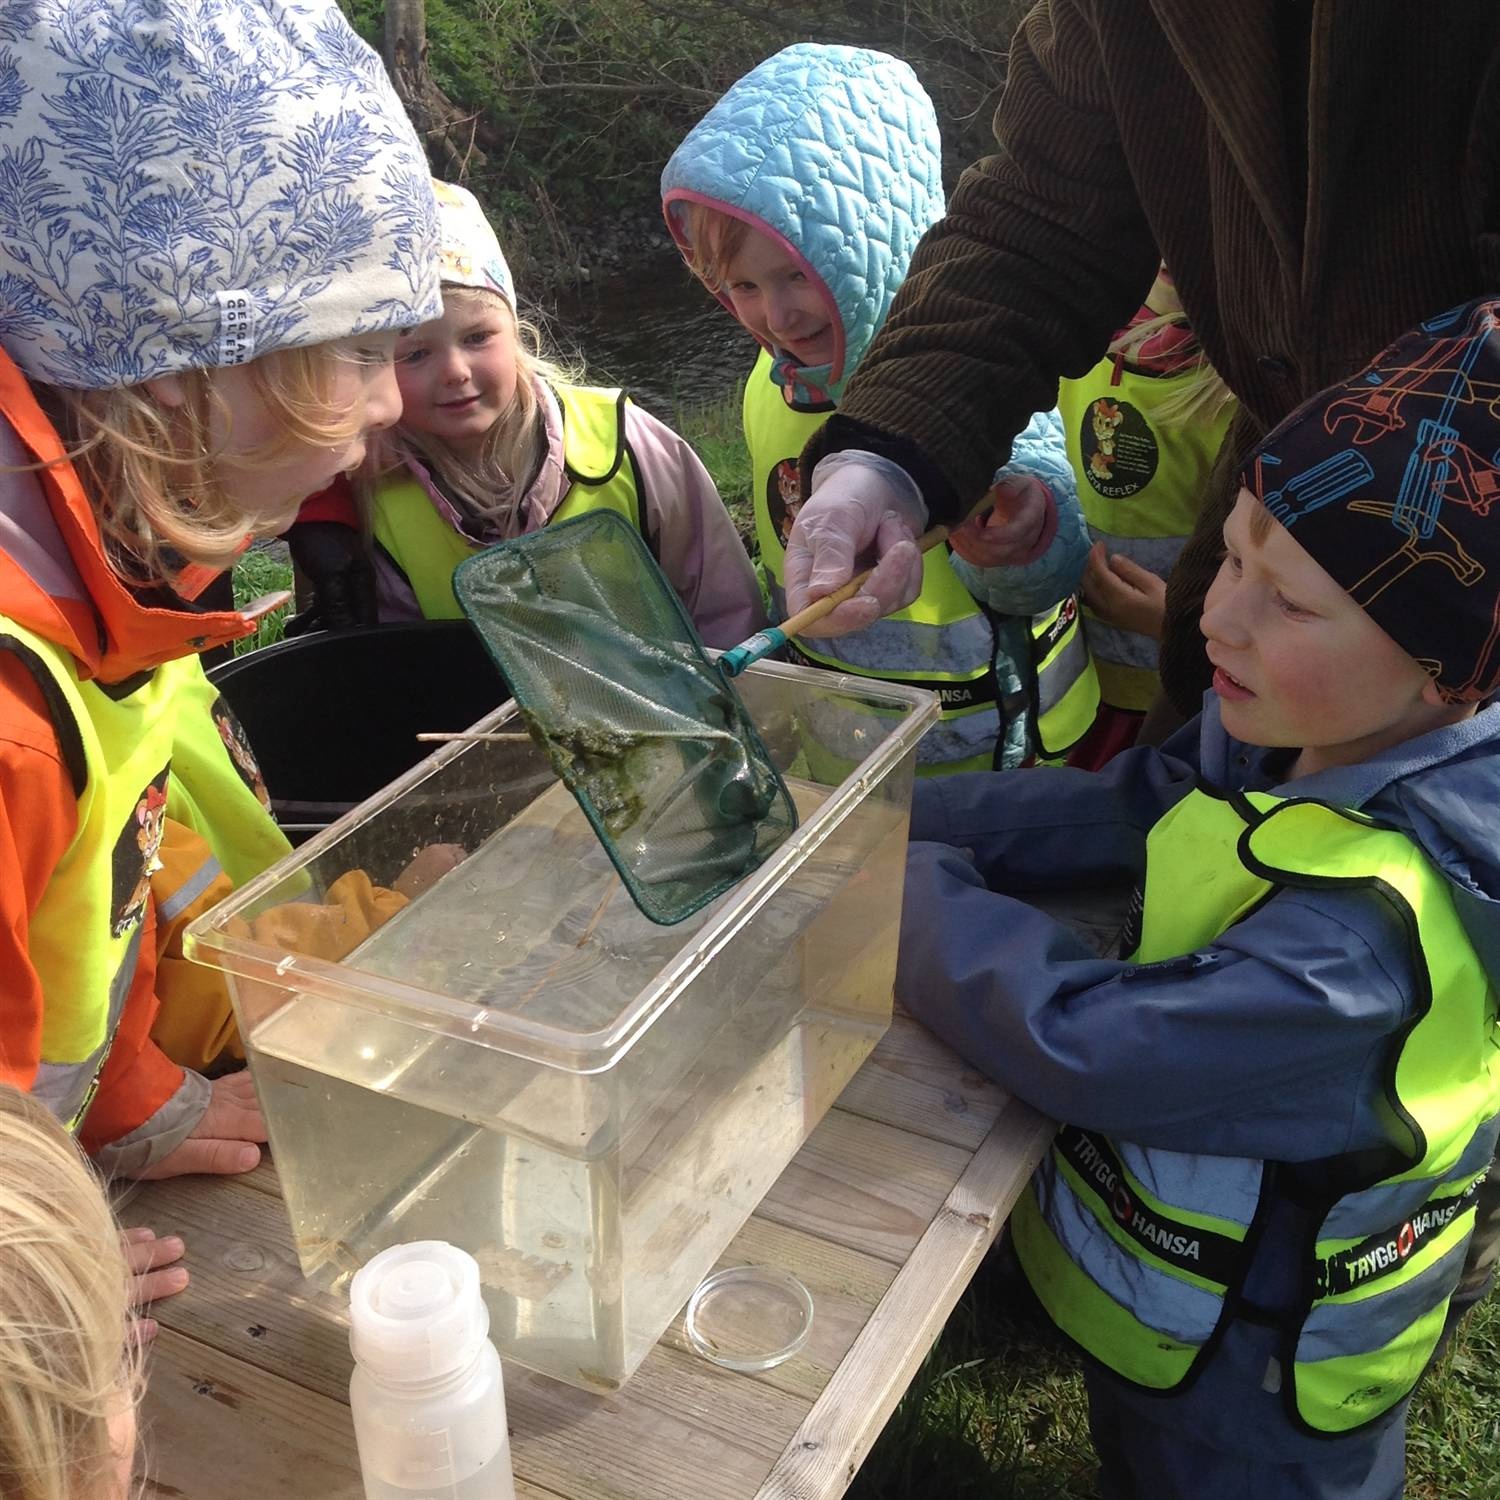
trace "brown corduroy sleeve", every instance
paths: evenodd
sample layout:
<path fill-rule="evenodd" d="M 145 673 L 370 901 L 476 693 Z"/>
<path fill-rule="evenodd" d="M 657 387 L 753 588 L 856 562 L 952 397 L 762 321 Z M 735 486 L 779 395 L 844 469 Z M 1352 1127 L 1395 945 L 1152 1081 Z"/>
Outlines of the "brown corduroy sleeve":
<path fill-rule="evenodd" d="M 1024 19 L 1012 44 L 1007 84 L 994 122 L 999 151 L 964 172 L 944 217 L 923 239 L 886 323 L 849 386 L 838 410 L 803 453 L 804 477 L 819 457 L 843 447 L 870 446 L 900 461 L 904 451 L 917 450 L 923 460 L 911 464 L 936 520 L 954 520 L 978 501 L 1032 413 L 1055 405 L 1059 375 L 1081 375 L 1098 359 L 1113 332 L 1139 307 L 1160 261 L 1127 167 L 1093 30 L 1082 0 L 1043 0 Z"/>

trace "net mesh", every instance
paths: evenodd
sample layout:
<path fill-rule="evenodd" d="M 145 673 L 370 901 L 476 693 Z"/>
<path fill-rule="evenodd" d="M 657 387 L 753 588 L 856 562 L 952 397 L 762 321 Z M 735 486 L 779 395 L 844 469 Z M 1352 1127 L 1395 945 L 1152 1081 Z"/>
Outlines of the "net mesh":
<path fill-rule="evenodd" d="M 678 922 L 726 890 L 763 861 L 797 826 L 792 799 L 736 694 L 704 652 L 685 611 L 635 529 L 614 512 L 597 511 L 498 545 L 463 562 L 453 576 L 458 602 L 508 681 L 526 724 L 582 807 L 640 910 L 659 924 Z"/>

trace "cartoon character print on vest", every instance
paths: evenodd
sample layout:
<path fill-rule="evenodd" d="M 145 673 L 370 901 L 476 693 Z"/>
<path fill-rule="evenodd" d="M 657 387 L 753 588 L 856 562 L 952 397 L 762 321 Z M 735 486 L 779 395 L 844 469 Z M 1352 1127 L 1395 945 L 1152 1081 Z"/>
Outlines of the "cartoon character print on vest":
<path fill-rule="evenodd" d="M 161 867 L 159 853 L 165 828 L 169 768 L 165 767 L 142 791 L 135 804 L 131 818 L 117 840 L 112 857 L 112 906 L 111 935 L 117 939 L 139 922 L 145 912 L 152 874 Z"/>
<path fill-rule="evenodd" d="M 220 696 L 214 700 L 211 711 L 215 726 L 235 769 L 263 807 L 269 811 L 271 803 L 267 786 L 243 726 L 224 698 Z"/>
<path fill-rule="evenodd" d="M 1158 468 L 1159 452 L 1155 436 L 1142 413 L 1128 401 L 1101 396 L 1091 402 L 1085 412 L 1078 435 L 1084 475 L 1092 488 L 1107 499 L 1125 499 L 1135 495 L 1150 483 Z"/>
<path fill-rule="evenodd" d="M 771 522 L 784 548 L 788 542 L 801 505 L 799 467 L 799 459 L 795 456 L 781 460 L 774 466 L 768 478 L 766 501 Z"/>

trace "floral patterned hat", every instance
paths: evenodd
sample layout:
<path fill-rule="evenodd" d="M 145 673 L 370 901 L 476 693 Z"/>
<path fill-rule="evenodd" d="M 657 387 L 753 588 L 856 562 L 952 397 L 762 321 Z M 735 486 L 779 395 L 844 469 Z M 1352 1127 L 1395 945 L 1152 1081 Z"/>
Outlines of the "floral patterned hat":
<path fill-rule="evenodd" d="M 0 343 L 30 378 L 73 389 L 123 386 L 184 369 L 244 363 L 269 351 L 420 323 L 440 313 L 433 198 L 425 157 L 377 57 L 352 31 L 333 0 L 7 0 L 0 8 Z"/>
<path fill-rule="evenodd" d="M 505 298 L 514 314 L 516 307 L 514 281 L 494 231 L 475 196 L 462 186 L 434 179 L 433 186 L 438 205 L 440 274 L 443 283 L 492 291 Z"/>

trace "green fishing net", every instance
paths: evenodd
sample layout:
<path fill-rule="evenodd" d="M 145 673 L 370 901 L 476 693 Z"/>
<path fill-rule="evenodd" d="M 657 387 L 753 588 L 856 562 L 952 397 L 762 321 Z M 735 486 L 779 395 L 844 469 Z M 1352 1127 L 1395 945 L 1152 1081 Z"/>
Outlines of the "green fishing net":
<path fill-rule="evenodd" d="M 577 799 L 639 908 L 652 921 L 667 925 L 684 919 L 756 868 L 797 826 L 792 800 L 737 695 L 706 654 L 685 611 L 634 527 L 612 511 L 596 511 L 498 545 L 463 562 L 453 576 L 458 602 L 508 682 L 526 725 Z"/>

